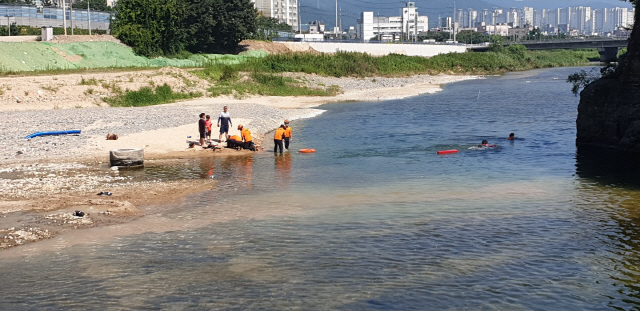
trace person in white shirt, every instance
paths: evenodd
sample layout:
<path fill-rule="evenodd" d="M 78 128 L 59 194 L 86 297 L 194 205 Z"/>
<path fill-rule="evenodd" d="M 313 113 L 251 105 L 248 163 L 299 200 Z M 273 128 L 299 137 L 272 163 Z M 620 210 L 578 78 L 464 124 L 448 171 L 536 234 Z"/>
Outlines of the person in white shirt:
<path fill-rule="evenodd" d="M 226 141 L 229 137 L 228 133 L 229 131 L 229 127 L 232 126 L 232 122 L 230 116 L 228 112 L 228 107 L 224 105 L 224 110 L 219 116 L 217 125 L 220 129 L 219 142 L 222 142 L 222 137 L 224 133 Z"/>

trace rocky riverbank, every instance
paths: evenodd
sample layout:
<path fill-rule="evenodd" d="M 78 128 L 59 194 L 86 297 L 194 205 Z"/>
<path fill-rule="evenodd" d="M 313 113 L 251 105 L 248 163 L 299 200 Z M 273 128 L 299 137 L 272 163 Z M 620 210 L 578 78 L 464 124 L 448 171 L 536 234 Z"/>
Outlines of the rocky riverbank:
<path fill-rule="evenodd" d="M 295 74 L 296 78 L 312 86 L 338 85 L 344 93 L 333 97 L 250 97 L 239 99 L 230 97 L 204 98 L 181 103 L 135 108 L 98 107 L 82 96 L 97 95 L 85 93 L 88 86 L 77 82 L 98 78 L 89 76 L 56 76 L 53 80 L 66 85 L 65 96 L 78 96 L 83 105 L 71 106 L 57 99 L 15 102 L 7 101 L 1 103 L 0 116 L 4 120 L 0 127 L 0 248 L 6 248 L 52 237 L 65 231 L 130 221 L 147 213 L 145 206 L 170 202 L 193 193 L 216 188 L 216 180 L 211 178 L 169 179 L 158 177 L 139 178 L 108 168 L 108 151 L 117 148 L 144 148 L 146 161 L 152 166 L 162 166 L 176 159 L 245 155 L 251 152 L 226 149 L 215 150 L 189 147 L 198 138 L 197 119 L 201 112 L 211 115 L 214 120 L 225 105 L 229 107 L 233 123 L 230 135 L 237 134 L 236 125 L 242 124 L 251 130 L 259 144 L 266 133 L 277 127 L 286 119 L 292 120 L 316 116 L 323 111 L 311 108 L 328 102 L 385 100 L 439 91 L 442 84 L 476 78 L 472 76 L 425 75 L 394 78 L 335 78 L 301 74 Z M 24 93 L 29 78 L 4 79 L 0 83 L 5 88 Z M 46 136 L 24 139 L 33 132 L 79 129 L 82 135 Z M 182 76 L 172 70 L 164 69 L 167 75 L 155 75 L 148 72 L 129 73 L 143 77 L 152 77 L 184 83 Z M 123 83 L 140 83 L 138 78 L 129 79 L 126 73 L 113 73 L 115 79 Z M 120 135 L 117 141 L 108 141 L 104 138 L 109 133 Z M 85 217 L 73 216 L 76 209 L 85 212 Z M 112 192 L 112 196 L 97 196 L 102 191 Z M 215 128 L 213 138 L 217 138 Z"/>

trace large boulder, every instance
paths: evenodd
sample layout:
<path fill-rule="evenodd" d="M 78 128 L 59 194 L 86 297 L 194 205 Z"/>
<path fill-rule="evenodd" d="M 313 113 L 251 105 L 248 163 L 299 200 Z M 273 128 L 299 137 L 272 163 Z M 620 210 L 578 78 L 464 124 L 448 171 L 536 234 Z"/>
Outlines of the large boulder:
<path fill-rule="evenodd" d="M 587 146 L 611 148 L 628 151 L 640 152 L 640 88 L 632 84 L 616 79 L 601 79 L 586 87 L 580 94 L 581 99 L 578 109 L 576 145 L 581 146 Z"/>
<path fill-rule="evenodd" d="M 620 66 L 611 77 L 601 79 L 587 86 L 580 94 L 581 99 L 578 109 L 576 146 L 578 146 L 578 150 L 593 147 L 601 147 L 625 151 L 640 152 L 640 10 L 635 10 L 634 18 L 635 22 L 629 42 L 627 54 L 620 61 Z M 635 5 L 637 1 L 630 1 Z"/>
<path fill-rule="evenodd" d="M 136 149 L 116 149 L 110 151 L 110 165 L 113 166 L 125 167 L 142 166 L 144 163 L 144 150 L 140 148 Z"/>

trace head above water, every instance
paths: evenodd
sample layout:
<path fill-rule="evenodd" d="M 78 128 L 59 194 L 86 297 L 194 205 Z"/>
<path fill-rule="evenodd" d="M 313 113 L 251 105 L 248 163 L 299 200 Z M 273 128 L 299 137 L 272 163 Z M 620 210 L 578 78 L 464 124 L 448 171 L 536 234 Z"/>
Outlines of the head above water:
<path fill-rule="evenodd" d="M 510 133 L 509 136 L 511 138 L 515 137 L 515 134 L 514 133 Z"/>
<path fill-rule="evenodd" d="M 489 143 L 488 142 L 487 140 L 482 140 L 481 144 L 485 145 Z"/>

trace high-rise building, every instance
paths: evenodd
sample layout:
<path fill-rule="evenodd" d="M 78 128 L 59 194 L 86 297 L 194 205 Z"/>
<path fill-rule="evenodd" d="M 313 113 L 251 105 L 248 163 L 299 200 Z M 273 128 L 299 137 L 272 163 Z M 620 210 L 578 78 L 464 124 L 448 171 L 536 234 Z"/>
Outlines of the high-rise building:
<path fill-rule="evenodd" d="M 524 27 L 525 26 L 533 26 L 534 24 L 534 9 L 531 7 L 523 7 L 521 19 L 520 26 Z"/>
<path fill-rule="evenodd" d="M 428 31 L 429 27 L 428 16 L 419 16 L 415 2 L 407 2 L 407 5 L 402 10 L 402 15 L 390 17 L 376 16 L 371 11 L 362 13 L 358 23 L 357 29 L 358 37 L 366 41 L 371 40 L 413 40 L 417 39 L 417 34 L 421 32 Z"/>
<path fill-rule="evenodd" d="M 298 31 L 298 0 L 251 0 L 254 4 L 257 10 L 267 17 L 271 17 L 276 19 L 280 22 L 283 22 L 293 27 L 294 31 Z"/>

